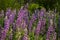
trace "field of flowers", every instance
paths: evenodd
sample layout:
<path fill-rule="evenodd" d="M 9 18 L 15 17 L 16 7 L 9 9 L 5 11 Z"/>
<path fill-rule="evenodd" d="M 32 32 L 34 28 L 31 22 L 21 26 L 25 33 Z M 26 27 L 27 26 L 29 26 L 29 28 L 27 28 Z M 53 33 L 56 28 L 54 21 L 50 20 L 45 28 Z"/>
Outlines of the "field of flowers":
<path fill-rule="evenodd" d="M 28 5 L 24 5 L 26 6 L 21 6 L 21 8 L 19 10 L 15 9 L 7 8 L 6 11 L 2 10 L 0 12 L 0 40 L 60 40 L 59 36 L 60 38 L 60 30 L 59 32 L 60 28 L 60 17 L 59 12 L 58 12 L 55 10 L 48 10 L 47 12 L 45 8 L 37 9 L 36 9 L 32 12 L 31 13 L 28 9 Z"/>

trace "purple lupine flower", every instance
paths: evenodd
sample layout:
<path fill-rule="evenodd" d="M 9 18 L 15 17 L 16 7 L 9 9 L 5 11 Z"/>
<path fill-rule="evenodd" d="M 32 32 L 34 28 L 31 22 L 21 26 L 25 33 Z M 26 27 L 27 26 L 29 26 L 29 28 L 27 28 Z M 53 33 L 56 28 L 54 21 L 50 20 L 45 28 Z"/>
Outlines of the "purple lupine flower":
<path fill-rule="evenodd" d="M 25 8 L 26 13 L 25 11 L 23 19 L 25 20 L 26 24 L 28 24 L 29 20 L 28 14 L 28 10 L 26 9 Z"/>
<path fill-rule="evenodd" d="M 24 21 L 24 24 L 23 24 L 25 28 L 23 28 L 24 30 L 24 34 L 26 34 L 27 36 L 28 32 L 27 25 Z M 22 27 L 23 27 L 23 26 L 22 25 Z"/>
<path fill-rule="evenodd" d="M 54 21 L 50 20 L 50 25 L 47 32 L 47 34 L 46 38 L 47 36 L 46 40 L 50 40 L 50 37 L 53 33 L 53 37 L 54 36 L 55 30 L 53 26 L 53 22 Z M 54 37 L 52 38 L 54 39 Z M 55 39 L 56 39 L 56 38 L 55 37 Z"/>
<path fill-rule="evenodd" d="M 7 17 L 6 15 L 4 25 L 4 29 L 2 31 L 1 36 L 1 40 L 5 40 L 6 36 L 7 31 L 8 33 L 9 27 L 9 19 Z"/>
<path fill-rule="evenodd" d="M 41 31 L 41 21 L 40 19 L 35 30 L 35 38 L 36 36 L 35 40 L 38 40 L 38 37 Z"/>
<path fill-rule="evenodd" d="M 37 27 L 36 30 L 37 31 L 36 33 L 37 35 L 42 31 L 40 30 L 44 30 L 40 28 L 44 28 L 44 26 L 46 22 L 47 21 L 43 18 L 39 18 L 39 22 Z M 43 17 L 44 15 L 44 10 L 41 10 L 40 17 Z M 40 25 L 40 26 L 39 27 L 39 25 Z"/>
<path fill-rule="evenodd" d="M 53 40 L 56 40 L 56 37 L 57 33 L 55 31 L 53 35 Z"/>
<path fill-rule="evenodd" d="M 40 33 L 43 34 L 46 30 L 45 29 L 46 19 L 44 17 L 41 21 L 41 26 L 40 30 L 41 28 Z"/>
<path fill-rule="evenodd" d="M 18 17 L 16 21 L 16 26 L 20 26 L 21 24 L 23 19 L 26 12 L 26 10 L 22 10 L 22 8 L 18 14 Z"/>
<path fill-rule="evenodd" d="M 46 40 L 48 39 L 49 40 L 50 40 L 50 36 L 52 33 L 53 32 L 54 32 L 53 26 L 51 26 L 48 28 L 47 37 Z"/>
<path fill-rule="evenodd" d="M 43 11 L 39 12 L 41 13 L 40 16 L 41 17 L 45 16 L 44 15 L 44 12 Z"/>
<path fill-rule="evenodd" d="M 11 9 L 9 7 L 6 12 L 6 15 L 9 19 L 9 17 L 11 13 Z"/>
<path fill-rule="evenodd" d="M 23 40 L 28 40 L 29 39 L 28 36 L 28 32 L 25 21 L 23 25 L 25 25 L 24 28 L 25 26 L 24 31 L 24 35 L 22 39 Z M 23 27 L 23 26 L 22 25 L 22 27 Z"/>
<path fill-rule="evenodd" d="M 46 19 L 44 18 L 43 18 L 45 14 L 43 13 L 46 11 L 42 10 L 40 12 L 40 16 L 38 16 L 39 20 L 38 18 L 39 21 L 37 25 L 37 27 L 35 31 L 36 36 L 36 40 L 38 40 L 38 37 L 40 33 L 43 33 L 43 31 L 45 28 Z"/>
<path fill-rule="evenodd" d="M 27 25 L 26 24 L 24 20 L 22 20 L 21 26 L 24 30 L 25 29 Z"/>
<path fill-rule="evenodd" d="M 40 33 L 42 33 L 42 35 L 45 30 L 45 26 L 46 20 L 44 17 L 45 13 L 45 9 L 44 8 L 40 10 L 39 17 L 38 18 L 40 19 L 41 23 Z"/>
<path fill-rule="evenodd" d="M 17 26 L 20 26 L 22 22 L 23 19 L 26 23 L 27 25 L 28 23 L 28 11 L 25 7 L 25 10 L 22 6 L 18 14 L 18 17 L 16 23 Z"/>
<path fill-rule="evenodd" d="M 39 18 L 43 17 L 45 12 L 45 9 L 43 7 L 40 11 L 39 16 Z"/>
<path fill-rule="evenodd" d="M 25 34 L 22 39 L 23 40 L 28 40 L 28 36 Z"/>
<path fill-rule="evenodd" d="M 35 31 L 35 34 L 38 35 L 39 35 L 41 26 L 41 21 L 39 20 L 37 27 Z"/>
<path fill-rule="evenodd" d="M 18 28 L 21 24 L 23 18 L 22 18 L 24 14 L 24 13 L 23 9 L 21 13 L 21 9 L 18 14 L 18 17 L 16 21 L 16 26 L 18 26 Z"/>
<path fill-rule="evenodd" d="M 50 25 L 48 29 L 47 34 L 46 40 L 48 39 L 49 40 L 50 40 L 50 36 L 53 31 L 53 27 L 50 23 Z M 52 23 L 52 20 L 49 20 L 49 22 Z"/>
<path fill-rule="evenodd" d="M 37 8 L 34 13 L 35 13 L 35 17 L 38 18 L 38 16 L 39 10 Z"/>
<path fill-rule="evenodd" d="M 11 25 L 13 22 L 16 14 L 16 10 L 13 10 L 10 15 L 9 17 L 10 23 Z"/>
<path fill-rule="evenodd" d="M 0 40 L 5 40 L 6 36 L 6 31 L 2 30 L 1 35 L 1 36 Z"/>
<path fill-rule="evenodd" d="M 19 27 L 20 27 L 22 20 L 22 18 L 20 17 L 18 18 L 17 18 L 16 22 L 16 26 Z"/>
<path fill-rule="evenodd" d="M 20 15 L 23 14 L 25 11 L 23 8 L 22 6 L 18 13 L 18 17 L 22 16 Z"/>
<path fill-rule="evenodd" d="M 34 14 L 32 14 L 32 17 L 29 23 L 29 28 L 28 26 L 29 31 L 31 31 L 32 25 L 34 22 L 38 17 L 38 15 L 36 14 L 38 14 L 36 10 Z"/>
<path fill-rule="evenodd" d="M 44 17 L 42 20 L 42 25 L 45 25 L 46 21 L 46 19 Z"/>
<path fill-rule="evenodd" d="M 7 32 L 8 31 L 10 26 L 8 25 L 10 25 L 9 20 L 6 15 L 4 25 L 4 30 Z"/>

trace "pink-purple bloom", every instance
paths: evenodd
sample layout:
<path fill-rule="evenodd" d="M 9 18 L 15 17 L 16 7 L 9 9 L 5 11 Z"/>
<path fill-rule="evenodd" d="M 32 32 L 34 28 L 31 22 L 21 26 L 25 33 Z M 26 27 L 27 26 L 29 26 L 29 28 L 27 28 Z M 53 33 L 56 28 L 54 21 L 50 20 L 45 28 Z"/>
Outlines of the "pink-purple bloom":
<path fill-rule="evenodd" d="M 9 19 L 7 17 L 6 15 L 4 23 L 4 28 L 1 33 L 1 40 L 5 40 L 6 36 L 7 31 L 8 32 L 10 25 L 9 27 L 10 23 L 9 25 Z"/>
<path fill-rule="evenodd" d="M 7 31 L 8 31 L 10 26 L 8 25 L 10 25 L 9 20 L 6 15 L 4 23 L 4 30 Z"/>
<path fill-rule="evenodd" d="M 50 40 L 51 38 L 50 37 L 52 36 L 52 40 L 56 40 L 56 33 L 54 27 L 51 25 L 49 27 L 47 32 L 46 40 Z M 52 36 L 53 35 L 53 36 Z M 55 38 L 54 38 L 55 37 Z"/>
<path fill-rule="evenodd" d="M 16 10 L 15 10 L 13 11 L 12 11 L 9 17 L 10 23 L 11 25 L 14 21 L 14 19 L 16 14 Z"/>
<path fill-rule="evenodd" d="M 41 21 L 39 20 L 37 27 L 35 31 L 35 34 L 38 35 L 39 35 L 41 26 Z"/>
<path fill-rule="evenodd" d="M 32 24 L 37 20 L 38 16 L 39 15 L 35 15 L 38 13 L 34 13 L 34 15 L 33 13 L 30 21 L 29 24 L 28 28 L 30 32 L 32 28 Z"/>
<path fill-rule="evenodd" d="M 26 35 L 24 35 L 22 39 L 23 40 L 28 40 L 28 36 Z"/>
<path fill-rule="evenodd" d="M 9 19 L 9 17 L 11 13 L 11 9 L 9 7 L 6 12 L 6 13 L 5 17 L 6 15 Z"/>

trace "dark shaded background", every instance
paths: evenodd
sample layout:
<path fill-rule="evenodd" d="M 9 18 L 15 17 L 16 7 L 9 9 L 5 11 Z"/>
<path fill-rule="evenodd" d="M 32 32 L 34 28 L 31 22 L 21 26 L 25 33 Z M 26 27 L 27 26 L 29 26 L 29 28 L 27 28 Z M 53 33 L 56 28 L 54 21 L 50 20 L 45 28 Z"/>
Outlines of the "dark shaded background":
<path fill-rule="evenodd" d="M 48 11 L 48 9 L 52 9 L 50 10 L 57 8 L 55 9 L 60 10 L 60 0 L 0 0 L 0 10 L 3 9 L 5 10 L 7 7 L 16 8 L 18 9 L 19 8 L 23 5 L 26 5 L 24 4 L 29 3 L 30 6 L 32 3 L 33 3 L 40 6 L 45 7 Z M 40 8 L 39 6 L 38 8 Z"/>

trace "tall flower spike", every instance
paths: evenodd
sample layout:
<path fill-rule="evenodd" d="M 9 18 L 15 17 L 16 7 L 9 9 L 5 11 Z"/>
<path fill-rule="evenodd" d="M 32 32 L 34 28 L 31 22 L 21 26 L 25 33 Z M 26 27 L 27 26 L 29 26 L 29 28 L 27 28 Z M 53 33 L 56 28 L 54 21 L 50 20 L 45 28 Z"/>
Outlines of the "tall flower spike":
<path fill-rule="evenodd" d="M 28 14 L 28 10 L 27 9 L 23 9 L 25 10 L 24 16 L 23 14 L 24 17 L 22 18 L 24 19 L 26 24 L 28 24 L 29 19 Z"/>
<path fill-rule="evenodd" d="M 8 25 L 10 25 L 9 20 L 6 15 L 4 25 L 4 30 L 7 31 L 8 31 L 10 26 Z"/>
<path fill-rule="evenodd" d="M 19 27 L 21 25 L 23 18 L 24 13 L 20 13 L 20 15 L 17 19 L 16 22 L 16 26 Z"/>
<path fill-rule="evenodd" d="M 41 21 L 41 26 L 40 30 L 41 28 L 40 32 L 41 34 L 45 34 L 43 33 L 47 30 L 45 30 L 46 19 L 44 17 Z"/>
<path fill-rule="evenodd" d="M 29 40 L 28 36 L 28 32 L 26 24 L 25 23 L 24 34 L 22 40 Z M 22 27 L 23 27 L 23 26 L 22 25 Z"/>
<path fill-rule="evenodd" d="M 22 6 L 18 13 L 18 16 L 16 17 L 20 17 L 22 13 L 26 12 L 23 10 L 23 6 Z"/>
<path fill-rule="evenodd" d="M 16 10 L 13 10 L 10 15 L 9 17 L 10 23 L 11 25 L 14 21 L 14 19 L 16 14 Z"/>
<path fill-rule="evenodd" d="M 50 27 L 49 27 L 47 32 L 47 36 L 46 40 L 50 40 L 50 38 L 52 34 L 55 35 L 54 32 L 55 34 L 55 30 L 52 25 L 53 25 L 53 22 L 51 18 L 50 21 Z M 54 40 L 54 37 L 53 38 Z M 55 40 L 56 40 L 56 39 L 55 38 Z"/>
<path fill-rule="evenodd" d="M 50 40 L 51 35 L 50 37 L 50 35 L 54 34 L 55 31 L 54 30 L 53 26 L 50 26 L 48 29 L 47 36 L 46 40 L 49 39 Z M 54 39 L 54 38 L 53 37 L 53 39 Z"/>
<path fill-rule="evenodd" d="M 45 27 L 46 26 L 44 26 L 46 22 L 45 18 L 43 18 L 45 11 L 44 9 L 41 9 L 40 14 L 39 22 L 38 25 L 41 25 L 36 27 L 39 28 L 39 33 L 37 31 L 38 34 L 41 33 L 43 29 L 44 31 Z M 37 30 L 38 30 L 38 29 L 37 28 Z"/>
<path fill-rule="evenodd" d="M 41 26 L 41 22 L 40 19 L 37 25 L 37 29 L 36 27 L 35 34 L 38 35 L 39 35 Z"/>
<path fill-rule="evenodd" d="M 21 8 L 18 13 L 18 17 L 16 21 L 16 26 L 19 27 L 21 23 L 22 19 L 23 13 L 20 12 L 23 12 L 23 8 Z"/>
<path fill-rule="evenodd" d="M 1 35 L 1 36 L 0 40 L 5 40 L 6 36 L 6 31 L 2 30 Z"/>
<path fill-rule="evenodd" d="M 35 40 L 38 40 L 38 36 L 39 36 L 41 29 L 41 20 L 39 20 L 37 26 L 35 30 Z"/>
<path fill-rule="evenodd" d="M 36 18 L 38 18 L 38 16 L 39 10 L 37 8 L 34 13 Z"/>
<path fill-rule="evenodd" d="M 36 14 L 38 14 L 36 10 L 35 9 L 35 13 L 32 14 L 32 17 L 29 23 L 29 27 L 28 28 L 30 32 L 32 28 L 32 25 L 34 22 L 38 17 L 38 15 Z"/>
<path fill-rule="evenodd" d="M 22 18 L 17 18 L 16 22 L 16 26 L 19 27 L 20 27 L 21 23 L 22 19 L 21 21 Z"/>
<path fill-rule="evenodd" d="M 21 9 L 19 13 L 18 12 L 18 17 L 16 22 L 16 26 L 20 26 L 24 17 L 27 16 L 27 12 L 26 14 L 27 10 Z"/>
<path fill-rule="evenodd" d="M 9 19 L 7 17 L 6 15 L 4 25 L 4 29 L 2 31 L 1 36 L 1 40 L 5 40 L 6 36 L 7 31 L 8 33 L 9 27 Z"/>
<path fill-rule="evenodd" d="M 43 17 L 46 10 L 44 9 L 46 8 L 42 8 L 40 11 L 39 16 L 39 18 L 42 18 Z"/>
<path fill-rule="evenodd" d="M 24 30 L 26 26 L 26 24 L 24 20 L 23 19 L 21 25 L 21 26 Z"/>
<path fill-rule="evenodd" d="M 57 33 L 55 32 L 54 31 L 53 40 L 56 40 L 56 37 Z"/>
<path fill-rule="evenodd" d="M 9 7 L 6 12 L 6 15 L 9 19 L 9 17 L 11 13 L 11 9 Z"/>

